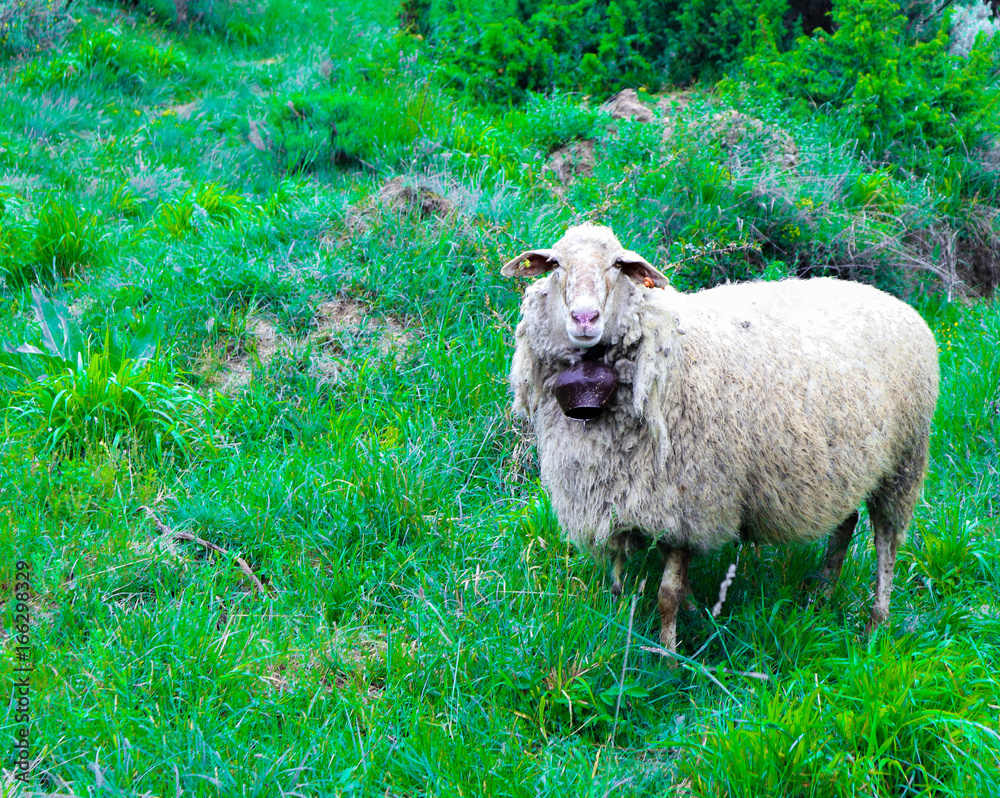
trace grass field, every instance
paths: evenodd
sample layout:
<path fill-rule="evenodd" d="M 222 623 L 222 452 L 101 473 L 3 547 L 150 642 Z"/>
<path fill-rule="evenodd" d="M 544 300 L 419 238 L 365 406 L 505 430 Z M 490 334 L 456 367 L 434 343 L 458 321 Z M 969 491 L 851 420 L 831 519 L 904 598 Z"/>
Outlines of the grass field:
<path fill-rule="evenodd" d="M 898 564 L 890 623 L 865 633 L 875 556 L 864 519 L 834 596 L 821 600 L 808 589 L 820 566 L 822 546 L 723 550 L 692 565 L 695 610 L 681 613 L 677 662 L 648 651 L 658 632 L 655 613 L 656 555 L 632 564 L 621 601 L 609 597 L 607 568 L 563 543 L 506 391 L 519 289 L 498 275 L 501 263 L 524 248 L 550 245 L 568 224 L 583 219 L 612 224 L 625 244 L 663 265 L 735 240 L 750 276 L 786 274 L 784 263 L 732 226 L 763 195 L 756 225 L 788 248 L 817 240 L 863 253 L 896 228 L 912 188 L 861 168 L 826 120 L 794 121 L 779 106 L 756 111 L 796 139 L 797 175 L 765 157 L 734 162 L 705 131 L 732 97 L 705 89 L 682 93 L 649 123 L 613 119 L 576 95 L 533 96 L 523 106 L 487 107 L 440 88 L 422 40 L 399 32 L 396 7 L 343 1 L 248 12 L 214 29 L 181 30 L 112 2 L 72 9 L 78 20 L 56 51 L 4 56 L 0 99 L 0 336 L 9 346 L 0 366 L 0 587 L 4 680 L 18 679 L 17 562 L 30 565 L 30 783 L 17 782 L 17 701 L 4 711 L 3 795 L 987 796 L 1000 794 L 1000 311 L 992 301 L 948 301 L 933 271 L 876 270 L 872 279 L 912 300 L 940 342 L 942 384 L 926 490 Z M 554 149 L 579 139 L 597 142 L 594 169 L 566 185 L 543 168 Z M 680 285 L 694 287 L 719 261 L 694 258 L 675 270 Z M 721 616 L 708 613 L 731 562 L 739 565 Z"/>

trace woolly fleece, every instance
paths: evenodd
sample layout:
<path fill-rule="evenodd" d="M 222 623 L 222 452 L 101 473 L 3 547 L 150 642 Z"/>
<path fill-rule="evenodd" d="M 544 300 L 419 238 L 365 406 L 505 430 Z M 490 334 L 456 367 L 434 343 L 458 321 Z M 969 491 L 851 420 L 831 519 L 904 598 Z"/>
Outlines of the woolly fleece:
<path fill-rule="evenodd" d="M 905 536 L 926 470 L 929 429 L 937 399 L 939 378 L 936 339 L 918 314 L 906 304 L 870 286 L 827 278 L 727 285 L 685 296 L 671 288 L 649 288 L 626 278 L 615 260 L 616 239 L 603 227 L 574 227 L 552 250 L 542 250 L 559 268 L 526 289 L 510 378 L 516 411 L 530 418 L 536 433 L 542 478 L 562 528 L 572 541 L 599 556 L 633 545 L 635 529 L 670 548 L 704 553 L 737 538 L 766 543 L 815 539 L 829 535 L 867 499 L 873 519 L 898 543 Z M 608 411 L 587 423 L 565 417 L 551 390 L 556 375 L 584 354 L 567 339 L 565 310 L 574 300 L 562 294 L 572 272 L 584 268 L 602 274 L 607 294 L 602 341 L 620 379 L 619 389 Z"/>

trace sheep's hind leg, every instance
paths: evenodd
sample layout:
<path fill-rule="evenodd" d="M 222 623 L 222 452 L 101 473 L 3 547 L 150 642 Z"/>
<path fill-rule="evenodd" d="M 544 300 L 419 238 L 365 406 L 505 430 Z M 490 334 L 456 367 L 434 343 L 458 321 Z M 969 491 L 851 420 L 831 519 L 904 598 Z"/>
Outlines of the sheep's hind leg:
<path fill-rule="evenodd" d="M 904 536 L 890 525 L 883 523 L 875 523 L 873 518 L 874 538 L 877 559 L 875 589 L 875 595 L 867 627 L 870 631 L 879 625 L 888 618 L 891 592 L 893 587 L 894 569 L 899 545 Z"/>
<path fill-rule="evenodd" d="M 661 625 L 660 632 L 660 640 L 662 647 L 669 651 L 676 651 L 676 619 L 679 607 L 688 590 L 687 569 L 692 556 L 689 551 L 682 549 L 674 549 L 663 547 L 665 561 L 663 574 L 658 593 L 658 607 Z"/>
<path fill-rule="evenodd" d="M 893 583 L 895 563 L 899 546 L 904 540 L 918 500 L 926 468 L 928 443 L 925 437 L 902 460 L 894 477 L 885 481 L 867 503 L 872 524 L 877 559 L 874 600 L 867 629 L 872 630 L 887 619 Z"/>
<path fill-rule="evenodd" d="M 828 595 L 833 593 L 842 570 L 843 564 L 859 518 L 859 512 L 855 511 L 842 522 L 828 539 L 826 557 L 820 573 L 821 589 Z"/>

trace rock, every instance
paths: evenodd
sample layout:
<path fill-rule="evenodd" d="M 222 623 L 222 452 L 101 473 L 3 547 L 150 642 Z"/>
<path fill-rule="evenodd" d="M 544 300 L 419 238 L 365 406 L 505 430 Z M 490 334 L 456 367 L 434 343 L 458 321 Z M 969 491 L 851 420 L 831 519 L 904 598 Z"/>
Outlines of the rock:
<path fill-rule="evenodd" d="M 653 121 L 654 117 L 653 112 L 639 100 L 636 91 L 632 89 L 624 89 L 604 103 L 600 109 L 610 114 L 615 119 L 631 119 L 636 121 L 648 123 Z"/>

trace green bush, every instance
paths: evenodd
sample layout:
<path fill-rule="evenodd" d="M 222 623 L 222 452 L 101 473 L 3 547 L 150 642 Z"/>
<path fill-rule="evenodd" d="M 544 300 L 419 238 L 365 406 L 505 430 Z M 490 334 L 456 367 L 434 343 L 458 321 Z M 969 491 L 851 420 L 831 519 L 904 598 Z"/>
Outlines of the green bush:
<path fill-rule="evenodd" d="M 752 55 L 758 32 L 758 24 L 763 26 L 771 40 L 779 42 L 789 36 L 783 22 L 788 13 L 787 0 L 690 0 L 682 0 L 676 19 L 677 30 L 670 67 L 670 78 L 676 82 L 685 83 L 699 77 L 715 77 L 741 65 L 744 59 Z"/>
<path fill-rule="evenodd" d="M 162 20 L 176 27 L 192 26 L 224 35 L 228 38 L 250 45 L 259 44 L 263 37 L 262 25 L 266 4 L 257 0 L 130 0 L 122 4 L 134 9 L 155 20 Z"/>
<path fill-rule="evenodd" d="M 475 97 L 493 101 L 521 101 L 529 91 L 542 92 L 554 89 L 607 94 L 626 85 L 658 85 L 667 54 L 668 14 L 673 4 L 659 0 L 578 0 L 572 3 L 549 0 L 521 3 L 499 0 L 485 4 L 459 0 L 452 3 L 409 4 L 409 27 L 429 30 L 429 40 L 447 81 L 463 86 Z"/>
<path fill-rule="evenodd" d="M 999 132 L 1000 89 L 994 79 L 998 65 L 997 46 L 981 40 L 965 58 L 948 54 L 948 22 L 943 20 L 935 36 L 927 42 L 908 39 L 907 21 L 896 0 L 845 0 L 836 4 L 833 12 L 836 29 L 832 35 L 818 31 L 814 37 L 799 37 L 792 49 L 784 54 L 762 18 L 756 52 L 746 64 L 757 85 L 800 102 L 805 112 L 815 106 L 827 106 L 846 121 L 846 134 L 858 138 L 867 152 L 878 158 L 897 162 L 919 173 L 927 173 L 945 155 L 965 152 L 979 145 L 987 135 Z"/>
<path fill-rule="evenodd" d="M 189 231 L 200 228 L 211 222 L 228 222 L 245 211 L 247 204 L 242 195 L 228 192 L 224 187 L 214 183 L 206 183 L 196 191 L 188 191 L 175 201 L 165 201 L 158 208 L 154 217 L 156 224 L 164 233 L 176 239 L 180 239 Z"/>
<path fill-rule="evenodd" d="M 327 88 L 288 94 L 276 94 L 269 99 L 266 130 L 268 142 L 260 138 L 255 146 L 273 160 L 274 169 L 282 173 L 311 172 L 330 167 L 371 166 L 385 151 L 411 144 L 431 122 L 443 123 L 437 104 L 427 93 L 426 87 L 403 86 L 392 82 L 373 82 L 364 93 L 347 93 Z"/>
<path fill-rule="evenodd" d="M 573 141 L 596 136 L 602 131 L 602 125 L 609 121 L 609 117 L 597 110 L 580 105 L 568 96 L 558 94 L 547 96 L 532 93 L 528 95 L 523 116 L 518 116 L 517 132 L 534 144 L 544 150 L 550 152 Z"/>
<path fill-rule="evenodd" d="M 88 80 L 98 80 L 133 93 L 140 93 L 151 78 L 161 78 L 186 71 L 187 65 L 186 56 L 173 45 L 162 46 L 144 44 L 118 27 L 113 26 L 100 30 L 94 30 L 82 27 L 69 38 L 73 44 L 58 56 L 48 60 L 35 60 L 20 72 L 20 82 L 25 87 L 49 89 L 60 85 Z"/>

